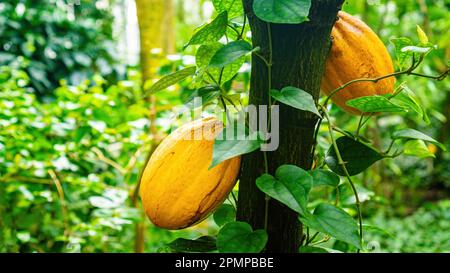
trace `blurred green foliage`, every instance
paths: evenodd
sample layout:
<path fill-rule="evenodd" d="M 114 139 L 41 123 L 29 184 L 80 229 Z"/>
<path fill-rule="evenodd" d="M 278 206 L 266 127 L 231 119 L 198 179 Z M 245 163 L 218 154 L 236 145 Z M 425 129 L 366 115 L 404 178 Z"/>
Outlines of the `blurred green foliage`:
<path fill-rule="evenodd" d="M 133 240 L 123 240 L 124 228 L 140 217 L 138 210 L 126 206 L 131 185 L 127 184 L 136 180 L 137 169 L 132 159 L 137 159 L 144 150 L 148 148 L 147 126 L 145 101 L 139 99 L 138 77 L 133 81 L 122 82 L 104 89 L 104 79 L 95 75 L 93 82 L 85 81 L 77 87 L 64 84 L 55 90 L 55 100 L 50 103 L 40 103 L 34 94 L 27 91 L 26 87 L 30 79 L 23 69 L 3 66 L 0 70 L 0 175 L 0 247 L 1 251 L 48 251 L 52 252 L 76 250 L 89 251 L 124 251 L 124 244 Z M 56 190 L 59 183 L 63 193 Z M 52 179 L 51 173 L 55 174 L 57 178 Z"/>
<path fill-rule="evenodd" d="M 112 25 L 113 19 L 110 5 L 100 9 L 95 5 L 101 1 L 41 0 L 8 0 L 0 2 L 0 65 L 7 65 L 14 61 L 17 56 L 22 56 L 30 62 L 26 69 L 30 79 L 30 86 L 41 94 L 50 94 L 58 85 L 59 80 L 66 79 L 72 84 L 77 84 L 97 73 L 112 79 L 117 78 L 120 67 L 113 61 L 116 53 L 112 35 Z"/>
<path fill-rule="evenodd" d="M 424 252 L 429 253 L 450 252 L 450 234 L 448 231 L 450 228 L 450 201 L 446 200 L 435 204 L 427 204 L 419 209 L 413 214 L 407 217 L 397 218 L 390 216 L 388 212 L 381 210 L 370 219 L 369 222 L 389 232 L 367 232 L 366 239 L 371 250 L 375 252 L 392 252 L 409 253 Z"/>

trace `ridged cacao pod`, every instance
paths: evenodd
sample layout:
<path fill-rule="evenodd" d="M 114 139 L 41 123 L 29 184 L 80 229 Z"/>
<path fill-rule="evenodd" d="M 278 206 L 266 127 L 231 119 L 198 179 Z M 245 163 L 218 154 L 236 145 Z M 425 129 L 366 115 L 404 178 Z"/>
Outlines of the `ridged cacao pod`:
<path fill-rule="evenodd" d="M 394 72 L 394 68 L 392 60 L 385 46 L 378 36 L 364 22 L 342 11 L 338 13 L 339 18 L 332 31 L 332 46 L 327 60 L 325 73 L 321 85 L 321 90 L 325 95 L 329 95 L 332 91 L 353 80 L 361 78 L 374 78 L 390 74 Z M 358 110 L 346 105 L 346 101 L 363 96 L 382 95 L 394 92 L 395 77 L 391 77 L 375 83 L 371 82 L 364 82 L 352 84 L 335 94 L 332 99 L 337 105 L 346 111 L 353 114 L 361 114 Z"/>
<path fill-rule="evenodd" d="M 145 168 L 141 182 L 140 192 L 144 208 L 148 217 L 156 226 L 167 229 L 182 229 L 193 225 L 204 219 L 224 201 L 235 185 L 240 167 L 240 157 L 233 158 L 223 162 L 209 170 L 212 160 L 214 139 L 223 130 L 223 124 L 215 118 L 206 118 L 185 124 L 166 137 L 154 152 Z"/>

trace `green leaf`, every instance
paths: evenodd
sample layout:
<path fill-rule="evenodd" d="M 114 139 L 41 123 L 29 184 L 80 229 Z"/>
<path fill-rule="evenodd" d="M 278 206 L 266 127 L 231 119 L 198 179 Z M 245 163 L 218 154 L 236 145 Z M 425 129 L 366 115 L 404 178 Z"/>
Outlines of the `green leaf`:
<path fill-rule="evenodd" d="M 211 236 L 202 236 L 202 237 L 192 240 L 182 238 L 178 238 L 167 245 L 173 250 L 177 252 L 183 253 L 186 252 L 209 252 L 214 251 L 217 249 L 216 244 L 216 238 Z"/>
<path fill-rule="evenodd" d="M 341 251 L 333 249 L 321 247 L 311 246 L 302 246 L 299 248 L 299 252 L 302 253 L 342 253 Z"/>
<path fill-rule="evenodd" d="M 164 89 L 173 85 L 195 74 L 196 70 L 195 66 L 191 67 L 188 67 L 173 73 L 162 78 L 154 84 L 148 89 L 144 85 L 144 89 L 146 90 L 147 94 L 153 94 Z"/>
<path fill-rule="evenodd" d="M 384 96 L 374 95 L 376 96 L 367 96 L 361 97 L 347 101 L 346 104 L 359 110 L 365 113 L 388 112 L 405 112 L 406 110 L 405 108 L 397 105 L 392 102 Z"/>
<path fill-rule="evenodd" d="M 412 129 L 406 129 L 398 131 L 397 131 L 393 133 L 392 138 L 395 139 L 413 139 L 426 141 L 434 144 L 439 147 L 443 150 L 446 151 L 446 147 L 441 143 L 425 134 L 419 131 Z"/>
<path fill-rule="evenodd" d="M 229 43 L 218 50 L 211 59 L 210 63 L 210 67 L 221 68 L 233 63 L 242 57 L 246 56 L 253 51 L 252 45 L 245 41 L 240 40 L 236 41 Z"/>
<path fill-rule="evenodd" d="M 403 52 L 402 49 L 407 46 L 411 46 L 413 44 L 411 40 L 407 38 L 401 37 L 403 38 L 394 38 L 389 41 L 395 46 L 395 53 L 397 64 L 401 70 L 409 66 L 410 61 L 412 57 L 412 52 Z"/>
<path fill-rule="evenodd" d="M 236 212 L 235 207 L 229 204 L 224 204 L 218 208 L 213 215 L 213 218 L 215 222 L 218 226 L 222 226 L 228 223 L 229 222 L 235 221 L 236 216 Z"/>
<path fill-rule="evenodd" d="M 189 109 L 194 109 L 192 108 L 203 106 L 208 104 L 216 99 L 220 96 L 220 89 L 216 86 L 205 86 L 201 88 L 200 88 L 192 93 L 186 105 Z M 198 102 L 195 101 L 196 97 L 197 99 L 201 98 L 202 105 L 194 105 Z"/>
<path fill-rule="evenodd" d="M 185 48 L 190 45 L 195 45 L 210 44 L 216 42 L 225 35 L 227 27 L 228 21 L 228 16 L 226 10 L 217 16 L 213 21 L 207 24 L 202 27 L 193 35 L 191 39 L 185 47 Z"/>
<path fill-rule="evenodd" d="M 416 28 L 419 39 L 421 44 L 423 45 L 427 45 L 429 43 L 429 39 L 428 39 L 427 35 L 419 25 L 417 25 Z"/>
<path fill-rule="evenodd" d="M 363 226 L 364 231 L 370 231 L 383 234 L 389 236 L 387 237 L 395 238 L 395 236 L 393 234 L 382 228 L 377 226 L 365 224 L 361 225 Z"/>
<path fill-rule="evenodd" d="M 356 222 L 350 215 L 340 208 L 329 204 L 322 203 L 317 206 L 313 214 L 306 215 L 304 216 L 300 216 L 302 223 L 311 228 L 315 230 L 329 235 L 339 240 L 346 242 L 355 246 L 361 249 L 361 245 L 359 237 L 358 226 Z"/>
<path fill-rule="evenodd" d="M 239 16 L 243 14 L 243 11 L 242 0 L 212 0 L 212 2 L 214 6 L 218 13 L 220 13 L 227 10 L 229 19 L 232 19 Z"/>
<path fill-rule="evenodd" d="M 259 230 L 253 231 L 252 227 L 248 223 L 242 222 L 231 222 L 223 226 L 218 235 L 217 240 L 217 247 L 220 253 L 257 253 L 261 252 L 264 248 L 267 242 L 268 238 L 267 233 L 263 230 Z"/>
<path fill-rule="evenodd" d="M 253 9 L 256 16 L 262 20 L 273 23 L 284 24 L 299 24 L 308 20 L 309 11 L 311 6 L 311 0 L 253 0 Z"/>
<path fill-rule="evenodd" d="M 260 136 L 259 132 L 255 132 L 249 133 L 238 129 L 232 124 L 231 126 L 227 126 L 216 138 L 213 149 L 213 159 L 210 168 L 214 167 L 226 160 L 244 154 L 250 153 L 260 148 L 260 147 L 264 142 Z M 233 132 L 233 136 L 230 139 L 228 131 Z"/>
<path fill-rule="evenodd" d="M 404 154 L 407 155 L 414 156 L 420 158 L 429 158 L 427 157 L 435 158 L 434 154 L 430 152 L 427 146 L 424 141 L 420 140 L 411 140 L 407 142 L 406 142 L 404 146 Z"/>
<path fill-rule="evenodd" d="M 356 184 L 355 186 L 358 193 L 360 203 L 363 203 L 372 199 L 375 195 L 375 193 L 360 185 Z M 341 201 L 343 205 L 352 205 L 356 204 L 356 198 L 352 190 L 350 194 L 348 197 Z"/>
<path fill-rule="evenodd" d="M 324 248 L 308 246 L 301 246 L 299 250 L 300 253 L 330 253 L 329 251 Z"/>
<path fill-rule="evenodd" d="M 348 171 L 351 176 L 358 174 L 362 172 L 371 166 L 371 165 L 380 160 L 384 157 L 377 151 L 371 147 L 348 137 L 344 136 L 337 139 L 336 142 L 341 155 L 346 167 Z M 338 175 L 345 176 L 345 172 L 339 164 L 338 159 L 333 146 L 331 146 L 328 151 L 325 158 L 325 162 L 332 171 Z"/>
<path fill-rule="evenodd" d="M 314 183 L 314 187 L 319 186 L 330 186 L 335 188 L 339 185 L 340 181 L 340 178 L 334 173 L 330 171 L 322 169 L 315 169 L 317 170 L 309 171 L 309 172 L 313 179 Z"/>
<path fill-rule="evenodd" d="M 289 86 L 282 89 L 281 91 L 274 89 L 270 90 L 270 95 L 277 100 L 285 104 L 298 109 L 311 112 L 315 114 L 320 117 L 320 115 L 317 109 L 315 102 L 313 98 L 310 94 L 305 91 L 298 88 Z"/>
<path fill-rule="evenodd" d="M 256 185 L 262 192 L 284 204 L 293 210 L 301 214 L 307 214 L 307 209 L 308 195 L 313 184 L 313 179 L 307 172 L 299 167 L 292 165 L 282 165 L 277 170 L 275 174 L 276 178 L 268 174 L 264 174 L 256 180 Z"/>
<path fill-rule="evenodd" d="M 208 75 L 204 75 L 207 70 L 217 83 L 221 79 L 221 84 L 224 84 L 235 76 L 243 65 L 245 61 L 245 56 L 240 58 L 229 64 L 223 68 L 219 68 L 209 67 L 212 58 L 224 45 L 218 42 L 208 45 L 203 45 L 198 48 L 196 55 L 196 63 L 199 68 L 201 75 L 208 81 L 212 81 Z"/>
<path fill-rule="evenodd" d="M 407 87 L 403 85 L 403 90 L 394 97 L 390 101 L 397 105 L 408 109 L 420 115 L 427 124 L 430 122 L 427 114 L 425 109 L 423 107 L 419 102 L 419 98 Z"/>

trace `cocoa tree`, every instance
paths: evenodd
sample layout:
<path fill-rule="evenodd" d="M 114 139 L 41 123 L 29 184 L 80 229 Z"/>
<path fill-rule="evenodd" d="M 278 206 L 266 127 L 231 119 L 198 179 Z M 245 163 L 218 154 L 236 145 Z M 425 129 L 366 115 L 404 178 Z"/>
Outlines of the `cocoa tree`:
<path fill-rule="evenodd" d="M 259 56 L 253 56 L 252 61 L 250 96 L 250 103 L 256 105 L 269 103 L 269 90 L 274 89 L 281 89 L 288 86 L 293 86 L 306 91 L 317 101 L 320 91 L 320 85 L 329 49 L 331 45 L 330 33 L 343 0 L 326 0 L 322 1 L 312 1 L 310 12 L 309 21 L 298 24 L 275 24 L 264 21 L 256 16 L 253 7 L 253 1 L 244 1 L 245 12 L 252 30 L 253 47 L 261 47 L 260 55 L 270 62 L 266 64 Z M 244 156 L 239 190 L 238 219 L 249 223 L 256 228 L 264 228 L 264 220 L 267 216 L 267 230 L 269 238 L 266 250 L 270 252 L 297 252 L 302 236 L 302 228 L 296 212 L 275 200 L 269 201 L 267 215 L 265 207 L 265 195 L 257 189 L 255 181 L 264 171 L 263 157 L 261 153 L 256 152 L 251 154 Z M 318 121 L 318 116 L 310 112 L 302 111 L 287 105 L 280 104 L 280 147 L 274 152 L 268 153 L 269 172 L 274 174 L 278 167 L 284 164 L 290 164 L 297 165 L 305 169 L 310 169 L 312 158 L 312 149 L 314 144 L 314 134 Z M 286 16 L 285 21 L 289 20 Z"/>
<path fill-rule="evenodd" d="M 242 161 L 238 195 L 231 191 L 232 200 L 216 210 L 213 218 L 221 228 L 217 236 L 202 237 L 195 240 L 178 239 L 169 245 L 174 251 L 221 252 L 329 252 L 319 245 L 333 238 L 353 251 L 364 251 L 363 222 L 358 188 L 352 177 L 362 172 L 376 162 L 386 158 L 393 158 L 403 154 L 424 157 L 431 156 L 424 142 L 432 143 L 445 150 L 444 146 L 427 135 L 410 128 L 393 132 L 389 146 L 383 152 L 360 134 L 367 122 L 377 113 L 399 114 L 409 112 L 419 115 L 427 122 L 428 117 L 417 96 L 403 84 L 389 90 L 378 93 L 378 83 L 402 75 L 424 77 L 433 80 L 444 80 L 450 72 L 448 68 L 440 75 L 425 75 L 415 72 L 428 54 L 435 48 L 421 28 L 417 28 L 419 43 L 403 37 L 393 40 L 398 71 L 387 74 L 374 73 L 372 64 L 365 64 L 369 71 L 361 72 L 347 63 L 337 64 L 352 75 L 351 79 L 326 91 L 327 96 L 318 100 L 327 60 L 337 56 L 329 56 L 330 49 L 334 49 L 331 32 L 337 20 L 341 20 L 338 14 L 344 0 L 246 0 L 242 1 L 212 0 L 218 14 L 212 21 L 198 29 L 185 47 L 196 46 L 196 66 L 187 67 L 162 78 L 147 91 L 153 94 L 193 75 L 194 97 L 201 97 L 203 105 L 216 105 L 226 112 L 225 128 L 214 142 L 211 169 L 228 160 L 242 156 Z M 268 119 L 259 112 L 257 127 L 251 120 L 251 114 L 238 106 L 245 104 L 232 92 L 231 83 L 248 56 L 251 56 L 251 75 L 248 105 L 269 108 Z M 367 60 L 360 57 L 358 61 L 392 62 L 382 41 L 377 41 L 377 50 L 369 44 L 378 37 L 367 25 L 347 14 L 341 14 L 354 25 L 348 30 L 356 29 L 366 31 L 361 43 L 350 49 L 367 55 Z M 345 109 L 352 109 L 351 113 L 360 115 L 356 132 L 345 131 L 336 125 L 327 105 L 333 99 L 345 101 Z M 341 192 L 350 189 L 353 195 L 350 204 L 356 214 L 350 215 L 341 202 Z M 317 140 L 321 127 L 330 144 L 326 152 L 316 153 Z M 274 123 L 278 125 L 279 142 L 275 150 L 265 149 L 273 136 L 266 129 L 271 130 Z M 309 200 L 313 188 L 332 193 L 314 203 Z M 346 91 L 356 85 L 366 90 L 366 95 L 344 95 Z M 246 130 L 233 132 L 231 140 L 226 133 L 235 129 L 235 121 L 247 124 Z M 199 181 L 210 184 L 220 183 L 221 179 L 213 176 L 207 181 Z M 230 116 L 229 108 L 244 114 L 235 118 Z M 224 199 L 223 193 L 218 193 L 215 200 Z M 201 200 L 214 193 L 194 198 Z M 243 21 L 237 20 L 244 12 Z M 209 169 L 202 165 L 202 172 Z M 246 34 L 251 30 L 251 39 Z"/>

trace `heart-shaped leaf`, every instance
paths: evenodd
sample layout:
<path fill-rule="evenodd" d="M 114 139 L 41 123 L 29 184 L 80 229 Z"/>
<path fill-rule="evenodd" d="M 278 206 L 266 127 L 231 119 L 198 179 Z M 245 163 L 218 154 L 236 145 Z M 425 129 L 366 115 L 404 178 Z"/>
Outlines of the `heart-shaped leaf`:
<path fill-rule="evenodd" d="M 361 97 L 347 101 L 346 104 L 359 110 L 365 113 L 388 112 L 406 112 L 406 108 L 395 104 L 388 99 L 387 97 L 383 96 L 376 95 L 374 96 L 367 96 Z"/>
<path fill-rule="evenodd" d="M 226 160 L 232 158 L 245 154 L 250 153 L 260 148 L 264 141 L 263 141 L 259 132 L 254 132 L 250 133 L 244 130 L 240 130 L 232 124 L 232 125 L 225 128 L 217 137 L 214 143 L 213 152 L 213 159 L 210 168 L 214 167 Z M 229 135 L 229 130 L 231 133 L 231 138 Z"/>
<path fill-rule="evenodd" d="M 239 16 L 243 14 L 243 9 L 242 0 L 212 0 L 212 2 L 216 10 L 220 13 L 227 10 L 229 19 L 232 19 Z"/>
<path fill-rule="evenodd" d="M 209 252 L 214 251 L 217 249 L 216 244 L 216 238 L 211 236 L 204 236 L 193 240 L 186 239 L 182 238 L 179 238 L 175 240 L 168 244 L 169 247 L 175 251 L 178 252 L 182 253 L 187 252 Z"/>
<path fill-rule="evenodd" d="M 213 218 L 215 222 L 218 226 L 222 226 L 230 222 L 235 221 L 236 216 L 236 212 L 235 207 L 229 204 L 223 204 L 222 206 L 217 209 L 213 215 Z"/>
<path fill-rule="evenodd" d="M 443 150 L 446 151 L 446 147 L 441 143 L 425 134 L 419 131 L 412 129 L 405 129 L 398 131 L 394 132 L 392 138 L 395 139 L 413 139 L 426 141 L 434 144 L 439 147 Z"/>
<path fill-rule="evenodd" d="M 242 57 L 250 54 L 253 50 L 252 46 L 248 42 L 241 40 L 237 41 L 231 42 L 219 49 L 211 59 L 210 63 L 210 67 L 221 68 L 231 64 Z"/>
<path fill-rule="evenodd" d="M 190 45 L 210 44 L 218 41 L 221 37 L 225 35 L 227 27 L 228 21 L 228 16 L 226 10 L 217 16 L 213 21 L 205 25 L 198 30 L 192 37 L 188 43 L 185 48 Z"/>
<path fill-rule="evenodd" d="M 356 204 L 356 198 L 353 192 L 348 188 L 350 187 L 340 187 L 341 193 L 342 198 L 341 203 L 343 206 L 347 206 Z M 360 203 L 363 203 L 372 199 L 375 195 L 375 193 L 364 187 L 358 184 L 355 185 L 355 186 L 357 190 L 359 198 Z M 344 197 L 347 196 L 346 198 Z"/>
<path fill-rule="evenodd" d="M 322 203 L 317 206 L 313 214 L 303 215 L 305 216 L 299 216 L 303 224 L 315 230 L 329 235 L 337 239 L 349 243 L 361 249 L 361 245 L 358 230 L 358 226 L 355 220 L 350 215 L 340 208 L 329 204 Z"/>
<path fill-rule="evenodd" d="M 309 11 L 311 6 L 311 0 L 253 0 L 253 9 L 256 16 L 262 20 L 273 23 L 286 24 L 299 24 L 303 22 L 308 20 Z"/>
<path fill-rule="evenodd" d="M 427 157 L 435 158 L 435 155 L 431 152 L 430 151 L 424 141 L 420 140 L 411 140 L 407 142 L 406 142 L 404 146 L 404 151 L 402 152 L 406 155 L 414 156 L 420 158 L 429 158 Z"/>
<path fill-rule="evenodd" d="M 402 69 L 403 69 L 410 65 L 410 61 L 412 57 L 412 53 L 410 52 L 402 52 L 402 48 L 412 45 L 412 41 L 410 39 L 401 37 L 403 38 L 394 38 L 390 40 L 393 45 L 394 45 L 395 49 L 395 53 L 397 64 L 401 70 Z"/>
<path fill-rule="evenodd" d="M 200 88 L 192 93 L 187 103 L 185 104 L 186 108 L 193 109 L 200 106 L 208 104 L 216 99 L 220 96 L 220 89 L 216 86 L 205 86 L 201 88 Z"/>
<path fill-rule="evenodd" d="M 145 91 L 149 94 L 153 94 L 164 89 L 173 85 L 195 74 L 196 70 L 196 69 L 195 65 L 194 67 L 188 67 L 181 70 L 175 72 L 169 75 L 165 76 L 159 80 L 149 88 L 143 87 L 148 91 Z"/>
<path fill-rule="evenodd" d="M 419 99 L 408 87 L 404 86 L 403 87 L 403 91 L 399 93 L 394 97 L 391 100 L 393 103 L 399 106 L 406 108 L 412 112 L 419 114 L 428 125 L 430 122 L 429 118 L 426 111 L 423 106 L 419 103 Z"/>
<path fill-rule="evenodd" d="M 274 89 L 270 91 L 270 95 L 277 100 L 285 104 L 300 110 L 312 112 L 313 113 L 320 117 L 321 116 L 318 111 L 314 100 L 311 94 L 310 94 L 305 91 L 298 88 L 289 86 L 282 89 L 281 91 Z"/>
<path fill-rule="evenodd" d="M 259 230 L 253 231 L 252 227 L 248 223 L 244 222 L 231 222 L 223 226 L 218 235 L 217 240 L 217 247 L 220 253 L 257 253 L 261 252 L 264 248 L 267 242 L 268 238 L 267 233 L 263 230 Z"/>
<path fill-rule="evenodd" d="M 222 84 L 228 81 L 233 78 L 243 65 L 245 61 L 245 57 L 238 58 L 238 59 L 224 67 L 223 69 L 221 68 L 210 67 L 209 65 L 213 56 L 215 55 L 217 51 L 218 51 L 225 46 L 218 42 L 210 44 L 200 46 L 197 51 L 196 56 L 196 63 L 199 69 L 200 74 L 206 71 L 214 78 L 214 81 L 219 82 L 219 79 Z M 205 80 L 211 81 L 210 75 L 204 75 Z"/>
<path fill-rule="evenodd" d="M 256 185 L 262 192 L 284 204 L 293 210 L 301 214 L 307 214 L 307 209 L 308 195 L 314 182 L 310 174 L 299 167 L 292 165 L 281 165 L 276 172 L 276 178 L 268 174 L 263 175 L 256 180 Z"/>
<path fill-rule="evenodd" d="M 337 145 L 342 158 L 348 171 L 349 175 L 353 176 L 362 172 L 371 166 L 371 165 L 380 160 L 384 157 L 377 151 L 371 147 L 368 146 L 351 138 L 345 136 L 337 139 L 336 142 Z M 333 146 L 331 146 L 328 151 L 325 158 L 325 162 L 330 169 L 335 173 L 342 176 L 346 175 L 339 163 L 335 150 Z"/>
<path fill-rule="evenodd" d="M 323 186 L 321 185 L 330 186 L 335 188 L 339 185 L 340 181 L 340 178 L 334 173 L 330 171 L 322 169 L 315 169 L 317 170 L 309 171 L 309 172 L 312 177 L 314 182 L 314 186 Z"/>

